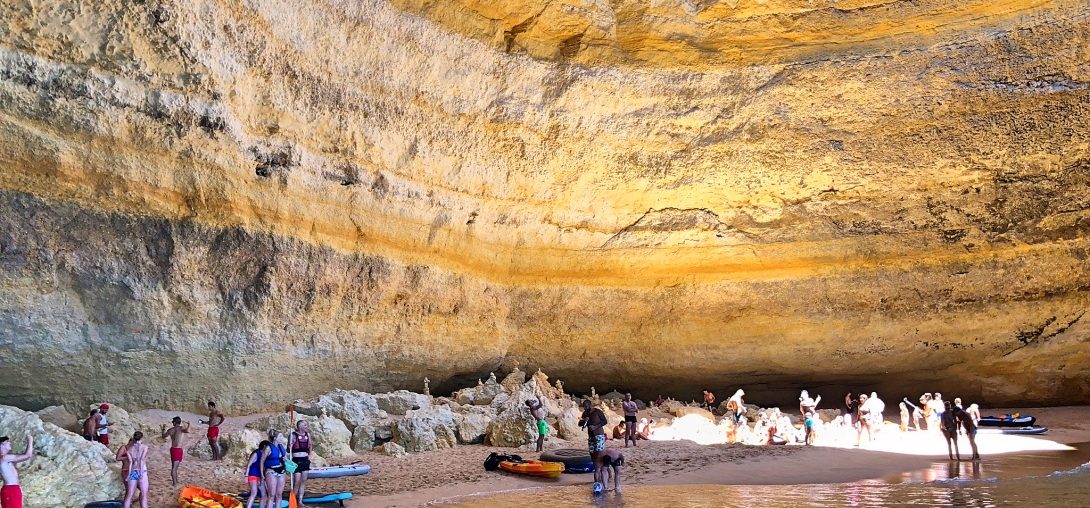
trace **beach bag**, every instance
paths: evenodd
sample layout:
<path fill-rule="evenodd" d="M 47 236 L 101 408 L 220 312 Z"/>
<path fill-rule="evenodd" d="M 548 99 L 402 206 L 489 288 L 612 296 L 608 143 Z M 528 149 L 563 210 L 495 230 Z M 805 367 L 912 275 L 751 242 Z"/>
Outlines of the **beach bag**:
<path fill-rule="evenodd" d="M 280 448 L 283 455 L 282 461 L 285 471 L 289 474 L 294 474 L 299 466 L 290 458 L 283 446 L 277 445 Z"/>
<path fill-rule="evenodd" d="M 500 462 L 508 461 L 509 462 L 523 462 L 522 456 L 514 455 L 509 455 L 492 452 L 486 459 L 484 462 L 484 468 L 488 471 L 495 471 L 499 469 Z"/>

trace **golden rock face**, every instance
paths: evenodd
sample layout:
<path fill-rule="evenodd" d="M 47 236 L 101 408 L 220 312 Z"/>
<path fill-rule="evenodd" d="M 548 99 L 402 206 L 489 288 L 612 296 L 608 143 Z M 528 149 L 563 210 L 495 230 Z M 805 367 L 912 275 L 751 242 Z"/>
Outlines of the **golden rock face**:
<path fill-rule="evenodd" d="M 1061 403 L 1090 401 L 1087 242 L 1090 221 L 1090 5 L 1084 2 L 774 1 L 679 2 L 167 1 L 50 1 L 0 4 L 0 264 L 0 353 L 16 361 L 0 370 L 0 402 L 29 405 L 103 398 L 138 406 L 180 406 L 212 396 L 240 408 L 269 407 L 337 387 L 373 390 L 415 386 L 425 375 L 447 387 L 514 365 L 544 369 L 574 389 L 619 387 L 647 396 L 742 386 L 755 398 L 779 399 L 799 386 L 875 388 L 889 400 L 933 389 L 991 403 Z"/>

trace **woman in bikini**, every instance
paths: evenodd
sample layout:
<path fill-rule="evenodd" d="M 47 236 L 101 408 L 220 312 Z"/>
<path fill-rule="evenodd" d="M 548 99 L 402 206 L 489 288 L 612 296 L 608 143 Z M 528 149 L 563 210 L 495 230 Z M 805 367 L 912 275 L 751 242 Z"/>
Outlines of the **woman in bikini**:
<path fill-rule="evenodd" d="M 148 508 L 148 486 L 147 463 L 146 463 L 148 448 L 142 441 L 143 436 L 142 432 L 136 431 L 133 436 L 127 455 L 129 459 L 129 469 L 126 478 L 127 493 L 122 508 L 131 508 L 133 498 L 138 486 L 141 494 L 140 504 L 142 508 Z"/>
<path fill-rule="evenodd" d="M 268 432 L 270 444 L 262 453 L 261 464 L 261 470 L 262 476 L 265 480 L 265 495 L 262 499 L 261 508 L 279 508 L 279 504 L 282 499 L 285 485 L 285 468 L 283 459 L 286 455 L 284 444 L 285 439 L 283 433 L 271 428 Z"/>
<path fill-rule="evenodd" d="M 264 506 L 265 493 L 264 484 L 262 480 L 261 463 L 263 455 L 270 443 L 268 440 L 264 440 L 259 443 L 257 448 L 251 452 L 247 466 L 247 481 L 250 491 L 246 506 L 246 508 L 252 508 L 254 500 L 260 497 L 262 500 L 258 506 Z"/>

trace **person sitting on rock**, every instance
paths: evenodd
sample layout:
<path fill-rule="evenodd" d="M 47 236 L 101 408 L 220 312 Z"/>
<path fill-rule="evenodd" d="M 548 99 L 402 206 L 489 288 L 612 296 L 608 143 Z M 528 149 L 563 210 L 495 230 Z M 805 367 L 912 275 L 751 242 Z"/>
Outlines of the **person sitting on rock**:
<path fill-rule="evenodd" d="M 0 437 L 0 475 L 3 481 L 3 485 L 0 489 L 0 508 L 23 508 L 23 494 L 19 481 L 19 476 L 15 465 L 29 460 L 34 456 L 33 443 L 33 437 L 29 431 L 25 433 L 27 445 L 23 454 L 12 454 L 12 444 L 8 436 Z"/>
<path fill-rule="evenodd" d="M 648 440 L 650 435 L 651 429 L 651 423 L 653 423 L 653 420 L 650 421 L 646 418 L 642 418 L 638 426 L 637 425 L 636 439 L 644 440 Z"/>

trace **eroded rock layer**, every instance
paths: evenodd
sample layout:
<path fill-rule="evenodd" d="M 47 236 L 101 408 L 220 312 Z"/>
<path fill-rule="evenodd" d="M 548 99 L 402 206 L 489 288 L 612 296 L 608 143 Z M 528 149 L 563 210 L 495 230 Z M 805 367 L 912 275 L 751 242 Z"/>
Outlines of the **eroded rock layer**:
<path fill-rule="evenodd" d="M 341 387 L 376 391 L 419 384 L 425 375 L 445 389 L 516 363 L 556 374 L 573 390 L 617 386 L 648 394 L 746 385 L 771 397 L 798 385 L 865 386 L 909 394 L 929 387 L 992 403 L 1090 402 L 1090 274 L 1087 270 L 1090 191 L 1090 4 L 1084 2 L 652 2 L 547 2 L 305 1 L 51 1 L 0 4 L 0 332 L 0 401 L 30 406 L 104 399 L 135 406 L 182 406 L 211 396 L 237 408 L 269 407 Z"/>

